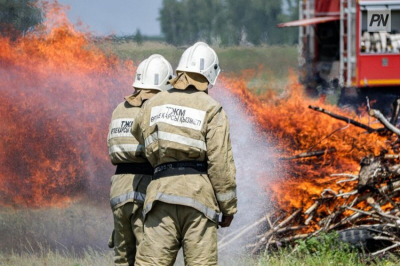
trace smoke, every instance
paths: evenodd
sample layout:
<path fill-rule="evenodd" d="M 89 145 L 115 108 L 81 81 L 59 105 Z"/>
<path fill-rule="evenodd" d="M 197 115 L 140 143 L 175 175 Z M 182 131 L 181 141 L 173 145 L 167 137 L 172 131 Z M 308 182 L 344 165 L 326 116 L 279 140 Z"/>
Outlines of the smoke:
<path fill-rule="evenodd" d="M 237 172 L 238 213 L 236 214 L 232 224 L 229 228 L 219 229 L 219 234 L 220 244 L 226 243 L 238 234 L 245 228 L 261 218 L 272 208 L 272 204 L 266 192 L 259 183 L 260 179 L 265 179 L 269 182 L 276 180 L 279 176 L 279 166 L 275 156 L 276 152 L 273 145 L 267 141 L 263 133 L 256 123 L 255 120 L 246 109 L 242 101 L 235 96 L 226 86 L 230 85 L 225 83 L 211 90 L 210 95 L 221 103 L 229 118 L 232 146 Z M 228 259 L 233 260 L 232 254 L 241 254 L 245 249 L 245 245 L 255 238 L 254 237 L 257 232 L 257 227 L 254 228 L 221 249 L 220 256 L 224 262 Z"/>

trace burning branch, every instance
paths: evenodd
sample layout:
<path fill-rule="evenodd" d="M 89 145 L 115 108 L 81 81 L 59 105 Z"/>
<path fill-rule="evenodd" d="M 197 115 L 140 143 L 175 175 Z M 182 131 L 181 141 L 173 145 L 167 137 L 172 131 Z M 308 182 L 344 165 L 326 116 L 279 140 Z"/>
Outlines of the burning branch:
<path fill-rule="evenodd" d="M 336 119 L 344 121 L 358 127 L 362 128 L 366 130 L 370 133 L 378 131 L 380 129 L 375 129 L 368 126 L 352 119 L 339 115 L 333 113 L 329 111 L 319 107 L 310 105 L 309 108 L 315 111 L 317 111 L 328 115 Z"/>
<path fill-rule="evenodd" d="M 314 157 L 324 155 L 330 153 L 336 152 L 336 150 L 335 148 L 332 148 L 328 149 L 319 151 L 307 152 L 306 152 L 290 157 L 283 157 L 279 159 L 281 160 L 290 160 L 302 158 Z"/>

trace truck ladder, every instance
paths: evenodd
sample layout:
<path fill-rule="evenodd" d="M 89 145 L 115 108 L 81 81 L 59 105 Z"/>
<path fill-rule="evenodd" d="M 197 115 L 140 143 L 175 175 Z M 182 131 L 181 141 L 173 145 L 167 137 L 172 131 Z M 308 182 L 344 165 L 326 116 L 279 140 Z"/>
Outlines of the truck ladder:
<path fill-rule="evenodd" d="M 351 87 L 352 83 L 352 80 L 355 76 L 356 56 L 356 29 L 355 25 L 356 13 L 356 7 L 355 9 L 356 2 L 353 0 L 340 0 L 340 66 L 339 81 L 341 86 Z"/>
<path fill-rule="evenodd" d="M 304 69 L 306 77 L 315 71 L 313 65 L 315 58 L 315 34 L 314 27 L 309 25 L 310 26 L 300 27 L 299 32 L 299 48 L 298 46 L 300 52 L 299 65 L 300 68 Z M 314 0 L 301 0 L 299 4 L 300 4 L 299 11 L 299 19 L 309 19 L 315 17 L 314 4 Z"/>

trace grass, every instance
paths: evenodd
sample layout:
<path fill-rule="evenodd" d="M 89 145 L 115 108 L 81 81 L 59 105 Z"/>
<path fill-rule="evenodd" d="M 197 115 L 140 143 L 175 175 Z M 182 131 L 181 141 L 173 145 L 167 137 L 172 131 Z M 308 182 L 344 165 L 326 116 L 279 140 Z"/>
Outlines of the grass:
<path fill-rule="evenodd" d="M 372 258 L 366 254 L 345 243 L 339 242 L 338 233 L 333 232 L 328 234 L 323 233 L 316 237 L 305 240 L 297 241 L 296 247 L 280 248 L 275 252 L 271 253 L 267 253 L 262 256 L 250 261 L 248 265 L 263 266 L 282 266 L 286 265 L 307 266 L 329 266 L 333 265 L 338 266 L 352 266 L 373 265 L 380 266 L 399 265 L 398 261 L 398 257 L 389 253 L 384 255 Z"/>
<path fill-rule="evenodd" d="M 22 242 L 16 243 L 2 237 L 3 246 L 0 250 L 0 266 L 18 266 L 22 265 L 43 266 L 104 266 L 113 264 L 113 252 L 105 247 L 111 225 L 104 221 L 104 216 L 110 216 L 107 209 L 81 203 L 62 209 L 53 208 L 48 210 L 21 210 L 12 215 L 1 212 L 2 228 L 6 227 L 10 228 L 8 234 Z M 272 252 L 253 257 L 243 254 L 232 254 L 221 256 L 219 266 L 243 266 L 247 265 L 258 266 L 353 266 L 369 265 L 384 266 L 400 265 L 394 255 L 387 255 L 374 258 L 370 258 L 356 250 L 337 242 L 338 236 L 334 233 L 303 241 L 298 241 L 296 247 L 279 248 Z M 19 229 L 23 224 L 26 233 L 38 230 L 36 238 L 36 242 L 27 239 Z M 90 232 L 86 232 L 89 225 L 99 238 L 94 239 Z M 184 266 L 182 256 L 178 256 L 177 266 Z M 4 244 L 13 246 L 12 250 L 4 250 Z M 75 220 L 75 224 L 71 226 L 68 215 Z M 50 239 L 45 240 L 39 237 L 47 234 Z M 72 242 L 68 245 L 65 241 L 67 237 Z M 66 233 L 72 231 L 79 233 L 66 235 Z M 57 241 L 61 241 L 57 245 L 51 244 Z M 62 227 L 56 228 L 58 222 Z M 6 236 L 2 232 L 1 237 Z M 29 222 L 24 223 L 25 219 Z"/>
<path fill-rule="evenodd" d="M 112 251 L 106 252 L 100 252 L 89 248 L 84 251 L 83 255 L 78 255 L 73 252 L 63 252 L 58 250 L 54 251 L 50 249 L 46 248 L 42 248 L 40 252 L 13 253 L 5 255 L 0 254 L 0 266 L 19 266 L 23 265 L 40 266 L 92 266 L 106 266 L 113 265 Z"/>
<path fill-rule="evenodd" d="M 296 249 L 291 248 L 281 249 L 275 252 L 252 258 L 244 256 L 237 258 L 233 261 L 225 262 L 223 261 L 218 264 L 222 266 L 310 266 L 360 266 L 364 265 L 389 266 L 399 265 L 395 256 L 387 256 L 373 259 L 367 259 L 355 251 L 335 249 L 331 247 L 327 250 L 318 252 L 307 250 L 301 250 L 297 247 Z M 113 264 L 112 255 L 112 251 L 98 251 L 88 248 L 79 254 L 72 251 L 54 250 L 41 246 L 40 252 L 31 252 L 0 254 L 0 266 L 16 266 L 25 265 L 40 266 L 44 265 L 59 266 L 104 266 Z M 175 265 L 184 265 L 180 257 Z"/>
<path fill-rule="evenodd" d="M 47 247 L 51 250 L 73 251 L 78 255 L 88 248 L 99 251 L 108 250 L 107 243 L 112 230 L 113 223 L 111 211 L 108 206 L 98 206 L 84 202 L 79 202 L 66 207 L 55 207 L 43 209 L 24 209 L 16 210 L 5 208 L 0 208 L 0 253 L 6 254 L 15 252 L 35 253 L 39 253 L 43 251 L 43 247 Z"/>
<path fill-rule="evenodd" d="M 259 47 L 228 47 L 224 48 L 218 47 L 213 47 L 218 55 L 222 71 L 225 75 L 232 76 L 243 75 L 247 82 L 250 91 L 259 95 L 269 89 L 280 91 L 285 85 L 291 68 L 293 70 L 297 69 L 297 60 L 298 56 L 296 47 L 292 46 L 261 46 Z M 140 62 L 155 53 L 163 55 L 171 64 L 175 69 L 178 64 L 180 57 L 187 47 L 175 47 L 164 43 L 154 42 L 144 42 L 140 47 L 134 42 L 118 42 L 106 41 L 99 46 L 108 53 L 112 53 L 126 60 L 132 60 L 136 62 Z"/>
<path fill-rule="evenodd" d="M 375 265 L 380 266 L 399 265 L 394 262 L 382 261 L 372 262 L 372 261 L 368 263 L 364 260 L 355 252 L 350 253 L 342 252 L 335 255 L 329 254 L 325 254 L 313 255 L 301 253 L 293 254 L 288 250 L 284 250 L 272 255 L 265 255 L 259 258 L 251 260 L 247 265 L 262 266 L 291 266 L 293 265 L 300 266 L 352 266 Z"/>
<path fill-rule="evenodd" d="M 4 207 L 0 208 L 0 266 L 18 266 L 22 265 L 47 266 L 73 266 L 112 265 L 112 256 L 111 251 L 107 248 L 108 238 L 112 229 L 112 216 L 111 211 L 108 206 L 95 205 L 87 202 L 80 202 L 67 206 L 42 209 L 25 209 L 15 210 Z"/>

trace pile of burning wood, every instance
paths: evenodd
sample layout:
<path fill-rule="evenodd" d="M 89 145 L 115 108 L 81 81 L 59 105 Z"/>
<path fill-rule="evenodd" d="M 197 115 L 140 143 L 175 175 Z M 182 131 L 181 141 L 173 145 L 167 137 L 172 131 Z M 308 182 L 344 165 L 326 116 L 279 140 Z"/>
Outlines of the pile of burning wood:
<path fill-rule="evenodd" d="M 324 232 L 338 231 L 340 240 L 353 244 L 362 246 L 375 255 L 400 247 L 400 154 L 390 154 L 385 150 L 379 156 L 367 155 L 361 160 L 359 174 L 340 173 L 332 174 L 333 182 L 337 184 L 336 191 L 327 186 L 318 197 L 312 199 L 313 204 L 289 211 L 277 210 L 269 214 L 240 232 L 236 232 L 235 238 L 245 235 L 248 231 L 258 227 L 262 227 L 255 243 L 248 246 L 254 254 L 267 250 L 273 250 L 283 245 L 294 244 L 296 240 L 310 238 Z M 400 106 L 400 98 L 393 103 L 393 114 L 390 120 L 386 119 L 384 115 L 377 110 L 369 109 L 369 116 L 377 119 L 383 127 L 379 128 L 374 128 L 346 117 L 335 114 L 318 107 L 309 106 L 310 109 L 321 112 L 335 118 L 364 129 L 369 133 L 379 134 L 385 137 L 392 151 L 399 151 L 400 141 L 400 130 L 396 127 Z M 327 150 L 303 153 L 292 157 L 281 159 L 290 160 L 301 158 L 320 156 L 336 150 L 325 149 Z M 369 250 L 367 243 L 375 243 L 374 248 Z"/>

